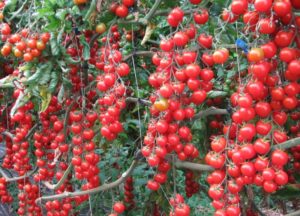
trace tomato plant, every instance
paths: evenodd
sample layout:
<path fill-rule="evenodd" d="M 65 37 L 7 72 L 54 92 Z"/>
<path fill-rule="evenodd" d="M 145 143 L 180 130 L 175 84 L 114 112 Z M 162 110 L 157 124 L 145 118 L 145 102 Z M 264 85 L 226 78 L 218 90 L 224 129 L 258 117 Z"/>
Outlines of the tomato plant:
<path fill-rule="evenodd" d="M 300 103 L 299 90 L 300 68 L 299 3 L 295 0 L 233 0 L 229 1 L 187 0 L 122 0 L 114 1 L 82 0 L 34 1 L 0 1 L 0 134 L 0 201 L 10 205 L 13 213 L 19 215 L 137 215 L 163 215 L 178 216 L 201 215 L 218 215 L 233 216 L 284 213 L 297 211 L 298 205 L 294 198 L 299 199 L 300 141 Z M 269 206 L 261 205 L 268 199 Z"/>

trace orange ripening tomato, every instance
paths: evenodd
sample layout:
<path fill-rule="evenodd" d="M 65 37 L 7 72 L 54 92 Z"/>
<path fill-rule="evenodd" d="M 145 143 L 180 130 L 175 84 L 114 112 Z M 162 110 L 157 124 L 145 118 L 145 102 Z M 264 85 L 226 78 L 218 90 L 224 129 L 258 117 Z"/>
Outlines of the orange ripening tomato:
<path fill-rule="evenodd" d="M 74 4 L 79 5 L 84 4 L 88 1 L 86 0 L 73 0 Z"/>
<path fill-rule="evenodd" d="M 214 63 L 219 64 L 223 64 L 227 61 L 229 56 L 229 51 L 225 48 L 221 48 L 223 49 L 216 50 L 213 54 L 213 59 Z"/>
<path fill-rule="evenodd" d="M 247 56 L 248 57 L 248 61 L 251 62 L 257 62 L 261 61 L 264 57 L 264 54 L 263 49 L 259 48 L 252 48 L 249 52 Z"/>
<path fill-rule="evenodd" d="M 164 111 L 168 109 L 169 105 L 168 101 L 165 99 L 161 99 L 157 101 L 154 103 L 155 110 L 156 109 L 159 111 Z"/>

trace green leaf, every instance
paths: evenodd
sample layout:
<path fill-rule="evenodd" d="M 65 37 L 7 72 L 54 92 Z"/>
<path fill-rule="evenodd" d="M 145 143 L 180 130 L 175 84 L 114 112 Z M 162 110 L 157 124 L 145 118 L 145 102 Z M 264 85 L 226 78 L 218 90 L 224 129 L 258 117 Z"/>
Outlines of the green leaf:
<path fill-rule="evenodd" d="M 217 70 L 217 77 L 223 77 L 224 76 L 224 72 L 223 67 L 218 67 Z"/>
<path fill-rule="evenodd" d="M 42 9 L 37 9 L 37 11 L 38 17 L 53 16 L 55 14 L 53 10 L 51 9 L 53 8 L 40 8 Z"/>
<path fill-rule="evenodd" d="M 72 88 L 72 82 L 68 79 L 64 77 L 63 78 L 63 84 L 65 87 L 66 88 Z"/>
<path fill-rule="evenodd" d="M 80 10 L 78 6 L 76 5 L 74 5 L 71 10 L 73 15 L 80 15 Z"/>
<path fill-rule="evenodd" d="M 14 87 L 14 86 L 13 82 L 14 78 L 13 76 L 7 76 L 1 79 L 0 80 L 0 88 L 3 88 Z"/>
<path fill-rule="evenodd" d="M 58 44 L 54 33 L 51 33 L 51 37 L 50 42 L 51 52 L 53 56 L 55 56 L 59 55 L 60 49 L 59 50 L 59 46 Z"/>
<path fill-rule="evenodd" d="M 64 32 L 65 28 L 65 26 L 63 26 L 59 32 L 57 38 L 57 43 L 60 44 L 61 44 L 62 38 L 64 34 L 65 30 Z M 61 48 L 63 47 L 62 45 Z"/>
<path fill-rule="evenodd" d="M 7 10 L 11 12 L 15 10 L 18 2 L 18 0 L 7 0 L 6 2 L 5 0 L 4 14 Z"/>
<path fill-rule="evenodd" d="M 72 57 L 67 54 L 66 53 L 65 58 L 66 63 L 71 64 L 76 64 L 80 63 L 80 62 L 79 58 L 78 60 L 74 60 Z"/>
<path fill-rule="evenodd" d="M 107 24 L 115 18 L 115 15 L 109 11 L 106 11 L 102 13 L 100 18 L 99 19 L 100 22 Z"/>
<path fill-rule="evenodd" d="M 300 190 L 299 186 L 290 184 L 291 185 L 287 185 L 281 189 L 276 192 L 277 193 L 272 194 L 273 197 L 280 199 L 286 199 L 284 200 L 289 199 L 298 198 L 299 196 Z"/>
<path fill-rule="evenodd" d="M 49 82 L 51 78 L 52 64 L 48 64 L 48 66 L 44 71 L 43 69 L 43 73 L 41 77 L 38 81 L 38 83 L 41 85 L 45 85 L 49 83 L 47 82 Z"/>
<path fill-rule="evenodd" d="M 84 35 L 81 35 L 80 37 L 80 41 L 83 46 L 83 59 L 85 60 L 89 60 L 90 58 L 90 47 L 85 38 Z"/>
<path fill-rule="evenodd" d="M 64 89 L 64 85 L 61 85 L 60 89 L 57 96 L 58 102 L 61 103 L 63 102 L 64 92 L 65 92 Z"/>
<path fill-rule="evenodd" d="M 177 5 L 179 5 L 180 1 L 179 3 L 179 0 L 165 0 L 164 2 L 163 0 L 163 5 L 167 7 L 173 7 Z"/>
<path fill-rule="evenodd" d="M 49 65 L 48 63 L 44 63 L 44 64 L 37 68 L 35 73 L 28 78 L 28 79 L 23 83 L 28 85 L 33 84 L 39 81 L 42 77 L 45 72 L 45 71 Z"/>
<path fill-rule="evenodd" d="M 56 87 L 58 83 L 59 76 L 57 71 L 52 71 L 51 75 L 51 79 L 48 87 L 49 92 L 52 93 L 56 90 Z"/>
<path fill-rule="evenodd" d="M 236 74 L 236 70 L 231 70 L 227 72 L 227 77 L 226 75 L 227 79 L 228 79 L 232 77 Z"/>
<path fill-rule="evenodd" d="M 96 4 L 97 0 L 92 0 L 91 4 L 90 2 L 90 7 L 87 12 L 83 19 L 84 21 L 88 21 L 93 11 L 95 11 L 96 7 Z"/>
<path fill-rule="evenodd" d="M 54 17 L 56 16 L 48 16 L 47 19 L 48 17 L 49 24 L 45 26 L 45 30 L 48 31 L 53 31 L 57 30 L 60 26 L 60 20 L 56 18 Z"/>
<path fill-rule="evenodd" d="M 62 21 L 64 21 L 65 18 L 68 13 L 69 12 L 65 9 L 58 9 L 55 14 L 55 17 Z"/>

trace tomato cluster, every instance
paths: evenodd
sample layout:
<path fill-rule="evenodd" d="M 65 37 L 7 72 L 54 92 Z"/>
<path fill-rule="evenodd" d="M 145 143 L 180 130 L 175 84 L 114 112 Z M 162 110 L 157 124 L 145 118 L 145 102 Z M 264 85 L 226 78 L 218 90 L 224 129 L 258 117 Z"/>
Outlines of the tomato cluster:
<path fill-rule="evenodd" d="M 133 177 L 130 177 L 126 179 L 124 186 L 124 196 L 125 194 L 124 200 L 126 204 L 126 209 L 129 210 L 135 207 L 134 195 L 133 191 L 134 191 Z"/>
<path fill-rule="evenodd" d="M 58 102 L 56 97 L 52 97 L 51 102 L 50 100 L 50 105 L 46 111 L 40 114 L 41 126 L 41 130 L 35 132 L 33 136 L 34 140 L 34 146 L 36 147 L 35 152 L 37 159 L 36 163 L 38 168 L 38 173 L 34 176 L 35 181 L 47 180 L 51 180 L 55 176 L 55 172 L 56 164 L 54 159 L 57 155 L 54 151 L 58 148 L 59 144 L 65 141 L 64 135 L 62 132 L 63 127 L 63 123 L 54 113 L 61 110 L 62 106 Z"/>
<path fill-rule="evenodd" d="M 23 216 L 42 216 L 42 210 L 35 202 L 35 201 L 39 196 L 40 191 L 38 185 L 32 184 L 28 181 L 20 180 L 18 183 L 18 187 L 20 191 L 18 195 L 19 203 L 19 207 L 17 211 L 18 215 Z"/>
<path fill-rule="evenodd" d="M 29 143 L 25 138 L 31 127 L 32 127 L 33 121 L 32 117 L 29 111 L 33 109 L 33 104 L 34 103 L 30 102 L 29 103 L 18 109 L 16 113 L 12 116 L 11 121 L 15 123 L 15 129 L 16 127 L 15 135 L 12 141 L 13 144 L 11 148 L 13 152 L 11 155 L 6 156 L 10 161 L 10 157 L 12 156 L 12 160 L 13 168 L 20 176 L 25 175 L 26 172 L 32 169 L 32 167 L 30 164 L 30 160 L 28 152 L 29 147 Z"/>
<path fill-rule="evenodd" d="M 118 216 L 118 215 L 123 213 L 125 211 L 126 207 L 123 203 L 124 202 L 116 202 L 115 204 L 114 202 L 113 209 L 114 212 L 110 214 L 108 215 L 110 216 Z"/>
<path fill-rule="evenodd" d="M 188 169 L 185 173 L 185 187 L 186 195 L 187 197 L 191 197 L 192 195 L 197 193 L 198 192 L 200 188 L 200 184 L 196 181 L 194 180 L 196 180 L 193 172 L 189 170 Z"/>
<path fill-rule="evenodd" d="M 110 7 L 110 11 L 116 15 L 117 16 L 121 18 L 126 18 L 129 13 L 129 8 L 134 6 L 135 2 L 135 0 L 122 0 L 120 4 L 116 2 L 113 2 Z"/>
<path fill-rule="evenodd" d="M 65 198 L 67 199 L 63 199 L 63 201 L 55 200 L 46 202 L 45 207 L 47 211 L 47 216 L 55 216 L 53 215 L 67 216 L 71 214 L 73 207 L 71 203 L 72 200 L 69 198 Z"/>
<path fill-rule="evenodd" d="M 93 128 L 94 124 L 98 117 L 97 113 L 91 111 L 85 114 L 80 110 L 75 110 L 70 112 L 70 123 L 71 125 L 70 130 L 73 134 L 72 139 L 73 149 L 72 147 L 73 157 L 71 162 L 74 166 L 75 173 L 75 177 L 80 180 L 86 179 L 88 182 L 82 185 L 82 190 L 87 190 L 99 186 L 100 180 L 98 175 L 100 171 L 97 165 L 100 159 L 99 155 L 94 152 L 95 146 L 93 139 L 95 135 Z M 80 197 L 75 197 L 80 199 L 81 202 L 88 199 L 88 194 Z"/>
<path fill-rule="evenodd" d="M 6 23 L 2 23 L 0 28 L 1 34 L 2 39 L 5 43 L 1 49 L 1 54 L 6 57 L 13 53 L 14 56 L 18 58 L 23 58 L 24 61 L 27 62 L 33 61 L 34 59 L 39 57 L 44 49 L 45 49 L 48 42 L 50 38 L 50 33 L 46 32 L 41 34 L 35 33 L 31 33 L 28 29 L 24 29 L 19 33 L 12 34 L 10 26 Z"/>
<path fill-rule="evenodd" d="M 183 195 L 177 194 L 175 196 L 170 199 L 170 203 L 173 209 L 170 213 L 169 215 L 172 216 L 189 216 L 190 214 L 190 208 L 184 201 Z"/>
<path fill-rule="evenodd" d="M 239 193 L 245 185 L 254 184 L 261 187 L 268 193 L 272 193 L 289 182 L 288 172 L 284 171 L 284 166 L 289 162 L 289 155 L 285 150 L 276 149 L 276 145 L 289 140 L 288 133 L 285 127 L 289 118 L 298 119 L 292 112 L 299 106 L 298 96 L 299 92 L 299 67 L 299 50 L 292 45 L 299 47 L 298 37 L 295 31 L 292 11 L 293 1 L 256 0 L 255 1 L 233 0 L 229 10 L 223 11 L 223 20 L 227 22 L 235 22 L 241 15 L 245 24 L 245 31 L 252 31 L 254 39 L 260 34 L 268 35 L 269 41 L 248 50 L 247 59 L 249 63 L 248 76 L 241 76 L 238 80 L 239 84 L 236 92 L 232 94 L 230 100 L 233 111 L 231 117 L 232 123 L 224 126 L 223 130 L 224 136 L 215 136 L 211 143 L 211 151 L 206 156 L 206 163 L 217 169 L 206 178 L 210 185 L 209 195 L 213 200 L 212 205 L 216 210 L 215 215 L 240 215 L 241 211 L 239 205 L 240 200 Z M 281 74 L 277 72 L 280 66 L 284 68 Z M 280 29 L 279 24 L 285 25 L 286 29 Z M 277 16 L 270 16 L 271 10 Z M 253 3 L 253 11 L 248 10 Z M 259 16 L 264 13 L 264 18 Z M 293 129 L 297 134 L 296 128 Z"/>
<path fill-rule="evenodd" d="M 104 74 L 97 75 L 97 89 L 104 95 L 98 99 L 98 103 L 100 106 L 100 119 L 102 126 L 101 131 L 101 135 L 108 140 L 115 140 L 118 134 L 123 131 L 123 127 L 121 122 L 119 120 L 121 112 L 125 107 L 126 105 L 125 101 L 126 87 L 123 81 L 122 82 L 122 77 L 128 76 L 130 72 L 130 69 L 127 63 L 122 62 L 122 53 L 118 49 L 118 42 L 120 39 L 120 35 L 118 32 L 117 26 L 113 26 L 110 33 L 114 36 L 112 37 L 106 37 L 101 40 L 106 41 L 108 44 L 100 48 L 100 54 L 99 59 L 96 63 L 96 67 Z"/>
<path fill-rule="evenodd" d="M 7 184 L 6 179 L 2 177 L 1 179 L 0 177 L 0 192 L 1 202 L 6 203 L 11 203 L 13 201 L 13 197 L 11 196 L 7 190 Z"/>

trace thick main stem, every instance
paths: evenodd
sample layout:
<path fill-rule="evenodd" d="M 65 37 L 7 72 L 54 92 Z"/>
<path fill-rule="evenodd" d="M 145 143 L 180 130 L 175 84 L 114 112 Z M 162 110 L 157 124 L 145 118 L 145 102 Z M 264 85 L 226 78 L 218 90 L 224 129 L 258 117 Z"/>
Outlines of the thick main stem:
<path fill-rule="evenodd" d="M 177 160 L 175 162 L 175 167 L 179 169 L 187 169 L 195 171 L 203 172 L 204 171 L 213 171 L 214 169 L 214 168 L 208 165 L 200 164 L 184 161 L 181 161 Z"/>
<path fill-rule="evenodd" d="M 158 8 L 162 0 L 156 0 L 154 4 L 148 13 L 145 17 L 141 19 L 141 22 L 145 25 L 147 25 L 151 19 L 154 15 Z"/>
<path fill-rule="evenodd" d="M 44 184 L 47 188 L 51 190 L 55 190 L 59 188 L 64 182 L 68 176 L 71 171 L 73 167 L 71 163 L 65 171 L 62 177 L 56 184 L 52 184 L 48 182 L 45 182 Z"/>
<path fill-rule="evenodd" d="M 279 149 L 287 149 L 300 145 L 300 137 L 292 139 L 291 139 L 287 141 L 280 144 L 274 145 L 272 146 L 272 150 Z"/>
<path fill-rule="evenodd" d="M 113 182 L 108 184 L 104 184 L 98 187 L 88 190 L 84 191 L 66 192 L 60 194 L 48 196 L 43 196 L 39 198 L 34 201 L 38 204 L 41 204 L 42 201 L 44 201 L 60 199 L 73 197 L 87 195 L 91 195 L 102 191 L 106 191 L 110 189 L 114 188 L 118 186 L 126 180 L 131 174 L 137 164 L 137 160 L 135 159 L 131 164 L 129 168 L 122 174 L 120 178 Z"/>
<path fill-rule="evenodd" d="M 294 212 L 284 215 L 285 216 L 299 216 L 300 214 L 300 210 Z"/>
<path fill-rule="evenodd" d="M 8 177 L 6 173 L 5 172 L 1 166 L 0 169 L 0 174 L 3 175 L 1 176 L 5 178 L 6 182 L 13 182 L 27 178 L 34 174 L 37 170 L 37 167 L 30 172 L 29 172 L 22 176 L 12 177 Z"/>

